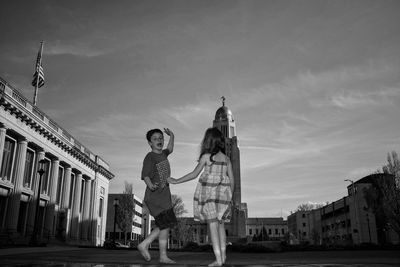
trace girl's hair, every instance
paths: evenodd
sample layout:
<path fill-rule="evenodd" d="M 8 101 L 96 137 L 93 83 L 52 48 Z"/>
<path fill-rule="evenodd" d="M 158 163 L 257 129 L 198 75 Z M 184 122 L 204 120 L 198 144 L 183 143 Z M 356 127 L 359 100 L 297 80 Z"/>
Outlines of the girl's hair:
<path fill-rule="evenodd" d="M 225 139 L 221 131 L 214 127 L 212 128 L 208 128 L 206 131 L 203 139 L 201 145 L 199 160 L 204 154 L 209 153 L 211 154 L 210 159 L 212 162 L 212 156 L 218 153 L 219 152 L 221 152 L 225 154 Z"/>

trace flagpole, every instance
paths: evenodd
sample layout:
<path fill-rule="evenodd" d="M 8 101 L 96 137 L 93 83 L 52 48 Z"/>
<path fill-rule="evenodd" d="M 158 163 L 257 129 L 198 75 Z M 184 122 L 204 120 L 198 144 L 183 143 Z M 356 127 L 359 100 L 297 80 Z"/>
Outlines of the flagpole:
<path fill-rule="evenodd" d="M 36 106 L 37 100 L 37 95 L 39 84 L 39 74 L 42 58 L 43 47 L 44 41 L 41 41 L 40 54 L 39 62 L 37 62 L 36 67 L 37 77 L 36 81 L 34 94 L 33 105 Z"/>

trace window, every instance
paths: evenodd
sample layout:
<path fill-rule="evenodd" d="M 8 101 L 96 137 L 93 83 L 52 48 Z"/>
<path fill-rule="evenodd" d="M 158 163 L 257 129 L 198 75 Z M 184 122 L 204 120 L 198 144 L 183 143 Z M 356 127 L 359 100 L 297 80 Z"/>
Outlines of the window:
<path fill-rule="evenodd" d="M 272 233 L 272 229 L 268 229 L 268 234 L 271 235 Z"/>
<path fill-rule="evenodd" d="M 59 165 L 59 169 L 57 183 L 56 200 L 56 204 L 60 205 L 59 204 L 61 203 L 61 199 L 63 194 L 62 187 L 63 189 L 63 184 L 64 168 L 60 166 Z"/>
<path fill-rule="evenodd" d="M 305 218 L 306 216 L 304 212 L 302 215 L 302 218 Z"/>
<path fill-rule="evenodd" d="M 74 189 L 75 179 L 75 174 L 71 173 L 70 189 L 69 196 L 69 202 L 68 207 L 71 208 L 72 208 L 73 202 L 74 193 L 75 187 Z"/>
<path fill-rule="evenodd" d="M 275 229 L 275 234 L 278 235 L 279 234 L 278 229 Z"/>
<path fill-rule="evenodd" d="M 103 215 L 103 210 L 104 200 L 101 196 L 99 204 L 99 215 L 97 216 L 102 217 Z"/>
<path fill-rule="evenodd" d="M 31 189 L 32 187 L 33 168 L 34 166 L 35 155 L 34 151 L 28 148 L 26 154 L 25 166 L 24 173 L 23 183 L 24 187 Z"/>
<path fill-rule="evenodd" d="M 48 194 L 49 185 L 50 177 L 50 161 L 46 160 L 43 166 L 44 172 L 43 177 L 42 175 L 41 191 L 40 189 L 41 194 Z"/>
<path fill-rule="evenodd" d="M 306 227 L 306 223 L 302 223 L 303 227 Z"/>
<path fill-rule="evenodd" d="M 283 227 L 281 230 L 281 234 L 284 235 L 285 233 L 285 231 Z"/>
<path fill-rule="evenodd" d="M 249 229 L 249 235 L 252 235 L 252 229 Z"/>
<path fill-rule="evenodd" d="M 1 176 L 3 180 L 10 181 L 11 181 L 11 177 L 13 169 L 13 165 L 15 153 L 16 141 L 10 138 L 6 137 L 4 146 L 2 163 L 0 176 Z"/>

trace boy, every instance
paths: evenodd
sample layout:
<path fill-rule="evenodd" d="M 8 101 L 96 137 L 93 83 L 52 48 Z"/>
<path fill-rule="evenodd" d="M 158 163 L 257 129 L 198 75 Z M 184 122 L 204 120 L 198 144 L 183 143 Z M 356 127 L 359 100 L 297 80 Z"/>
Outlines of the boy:
<path fill-rule="evenodd" d="M 169 137 L 167 149 L 163 149 L 164 145 L 164 139 L 163 132 L 159 129 L 153 129 L 147 132 L 146 137 L 151 150 L 146 156 L 143 162 L 141 178 L 147 185 L 144 198 L 144 202 L 148 208 L 151 214 L 155 219 L 156 227 L 145 240 L 138 245 L 138 250 L 146 261 L 150 261 L 151 257 L 147 247 L 158 237 L 159 239 L 159 253 L 160 255 L 159 262 L 165 264 L 171 264 L 175 262 L 167 257 L 167 242 L 169 234 L 169 229 L 177 224 L 177 220 L 174 213 L 172 205 L 170 188 L 167 179 L 170 175 L 170 165 L 167 156 L 173 152 L 174 140 L 174 135 L 172 131 L 164 127 L 164 131 Z"/>

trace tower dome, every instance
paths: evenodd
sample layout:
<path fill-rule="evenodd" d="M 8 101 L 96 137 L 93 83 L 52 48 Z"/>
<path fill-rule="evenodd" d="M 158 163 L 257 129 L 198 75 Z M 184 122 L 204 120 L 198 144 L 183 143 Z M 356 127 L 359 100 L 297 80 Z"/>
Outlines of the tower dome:
<path fill-rule="evenodd" d="M 222 101 L 222 106 L 217 110 L 215 114 L 215 118 L 213 122 L 213 127 L 216 127 L 224 134 L 225 138 L 231 138 L 236 135 L 235 122 L 232 113 L 229 108 L 225 106 L 225 97 L 221 97 Z"/>
<path fill-rule="evenodd" d="M 225 97 L 221 97 L 222 101 L 222 105 L 216 112 L 215 117 L 215 121 L 234 121 L 234 119 L 231 110 L 227 107 L 225 105 Z"/>
<path fill-rule="evenodd" d="M 233 116 L 231 111 L 225 106 L 221 106 L 216 112 L 215 116 L 215 120 L 228 120 L 232 119 L 233 121 Z"/>

